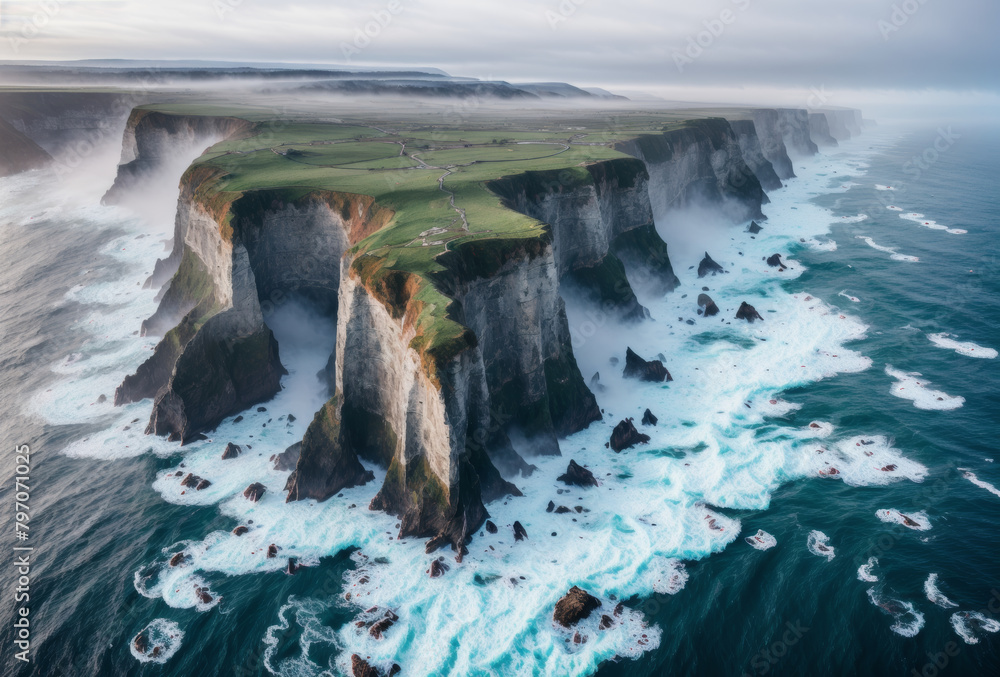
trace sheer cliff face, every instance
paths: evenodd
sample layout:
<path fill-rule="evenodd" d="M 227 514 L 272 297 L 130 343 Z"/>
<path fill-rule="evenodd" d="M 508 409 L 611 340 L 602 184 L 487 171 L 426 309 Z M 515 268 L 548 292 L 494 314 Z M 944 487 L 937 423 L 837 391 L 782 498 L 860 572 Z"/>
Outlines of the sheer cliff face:
<path fill-rule="evenodd" d="M 134 96 L 121 94 L 82 92 L 5 92 L 0 97 L 0 116 L 18 131 L 52 155 L 57 157 L 66 153 L 87 154 L 98 142 L 111 140 L 110 135 L 119 135 L 120 125 L 137 101 Z"/>
<path fill-rule="evenodd" d="M 818 148 L 811 138 L 810 134 L 809 113 L 803 109 L 778 109 L 780 127 L 785 145 L 789 153 L 793 156 L 807 157 L 814 155 L 818 152 Z"/>
<path fill-rule="evenodd" d="M 618 144 L 618 149 L 644 161 L 649 174 L 649 193 L 653 213 L 664 216 L 671 210 L 697 204 L 721 205 L 734 222 L 764 218 L 760 206 L 768 201 L 759 180 L 744 160 L 737 137 L 726 120 L 720 118 L 692 121 L 691 126 L 654 136 L 649 135 Z"/>
<path fill-rule="evenodd" d="M 782 187 L 782 183 L 770 161 L 764 155 L 754 122 L 750 120 L 733 120 L 730 124 L 737 138 L 742 155 L 747 165 L 759 180 L 763 190 L 775 190 Z"/>
<path fill-rule="evenodd" d="M 769 109 L 755 109 L 753 113 L 753 120 L 763 155 L 772 165 L 778 177 L 782 180 L 787 180 L 795 176 L 785 143 L 781 120 L 777 110 Z"/>
<path fill-rule="evenodd" d="M 835 147 L 839 144 L 836 139 L 831 135 L 829 123 L 827 116 L 823 113 L 808 113 L 810 137 L 818 146 Z"/>
<path fill-rule="evenodd" d="M 840 141 L 845 141 L 861 134 L 861 112 L 853 109 L 838 109 L 836 110 L 827 110 L 821 111 L 828 121 L 829 131 L 832 137 Z"/>
<path fill-rule="evenodd" d="M 7 176 L 26 171 L 43 167 L 51 161 L 51 156 L 31 140 L 0 117 L 0 177 Z"/>

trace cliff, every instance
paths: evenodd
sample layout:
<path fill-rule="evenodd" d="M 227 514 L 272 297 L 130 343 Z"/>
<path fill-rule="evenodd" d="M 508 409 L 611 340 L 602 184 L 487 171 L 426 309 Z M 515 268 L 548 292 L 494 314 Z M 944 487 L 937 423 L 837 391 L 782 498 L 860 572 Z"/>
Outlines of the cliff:
<path fill-rule="evenodd" d="M 800 109 L 789 109 L 783 108 L 777 110 L 779 117 L 779 126 L 787 151 L 794 156 L 812 156 L 818 152 L 818 147 L 810 137 L 810 127 L 808 110 Z"/>
<path fill-rule="evenodd" d="M 778 111 L 773 109 L 754 109 L 752 113 L 753 122 L 763 155 L 771 164 L 778 177 L 782 180 L 787 180 L 795 176 L 785 143 L 782 121 Z"/>
<path fill-rule="evenodd" d="M 818 146 L 837 147 L 838 145 L 837 139 L 833 137 L 831 133 L 827 115 L 823 113 L 808 113 L 810 137 Z"/>
<path fill-rule="evenodd" d="M 645 135 L 616 144 L 617 149 L 644 161 L 649 177 L 649 193 L 653 213 L 663 215 L 672 209 L 698 204 L 722 205 L 734 222 L 765 218 L 760 207 L 768 201 L 757 175 L 746 164 L 736 135 L 728 122 L 720 117 L 700 120 L 689 121 L 686 126 L 656 135 Z"/>
<path fill-rule="evenodd" d="M 44 150 L 2 118 L 0 118 L 0 177 L 7 176 L 29 170 L 43 167 L 51 161 L 51 156 Z"/>
<path fill-rule="evenodd" d="M 121 121 L 127 116 L 137 102 L 137 96 L 112 93 L 73 91 L 5 91 L 0 94 L 0 116 L 18 131 L 53 156 L 78 156 L 87 155 L 99 142 L 111 140 L 111 136 L 119 133 Z"/>
<path fill-rule="evenodd" d="M 737 138 L 743 157 L 747 165 L 759 180 L 763 190 L 775 190 L 782 187 L 782 183 L 771 162 L 765 157 L 753 120 L 731 120 L 730 125 Z"/>

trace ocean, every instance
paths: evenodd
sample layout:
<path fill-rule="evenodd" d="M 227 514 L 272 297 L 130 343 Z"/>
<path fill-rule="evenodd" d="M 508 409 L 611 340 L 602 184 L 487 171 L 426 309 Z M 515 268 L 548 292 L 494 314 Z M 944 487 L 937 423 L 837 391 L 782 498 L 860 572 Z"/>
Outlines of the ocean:
<path fill-rule="evenodd" d="M 383 669 L 399 662 L 405 675 L 542 674 L 567 675 L 1000 674 L 1000 458 L 995 445 L 1000 422 L 1000 212 L 995 178 L 1000 172 L 1000 129 L 944 125 L 880 128 L 794 164 L 798 177 L 773 193 L 756 237 L 697 212 L 657 219 L 682 286 L 663 299 L 642 298 L 654 319 L 626 328 L 593 308 L 567 304 L 574 348 L 586 380 L 599 371 L 604 420 L 562 442 L 562 458 L 531 459 L 540 470 L 517 483 L 526 496 L 487 505 L 500 533 L 478 535 L 461 565 L 443 551 L 450 571 L 431 580 L 422 540 L 395 540 L 397 519 L 366 510 L 371 487 L 354 488 L 322 504 L 283 502 L 284 473 L 272 470 L 269 458 L 298 439 L 326 396 L 315 376 L 333 348 L 333 330 L 304 308 L 288 303 L 270 317 L 288 373 L 278 397 L 183 448 L 143 434 L 151 403 L 112 407 L 114 387 L 148 355 L 156 340 L 137 336 L 140 321 L 155 310 L 155 291 L 141 288 L 171 233 L 172 215 L 152 219 L 98 202 L 114 175 L 113 161 L 80 185 L 45 170 L 0 180 L 0 410 L 2 442 L 12 457 L 3 467 L 2 523 L 10 544 L 0 556 L 6 603 L 0 609 L 5 675 L 348 675 L 353 652 Z M 30 547 L 30 663 L 15 660 L 13 546 Z M 573 633 L 552 625 L 552 606 L 574 584 L 599 597 L 603 607 Z M 673 382 L 643 385 L 619 378 L 627 346 L 648 359 L 662 353 Z M 15 541 L 15 446 L 30 446 L 28 539 Z M 618 454 L 604 447 L 615 423 L 630 416 L 651 441 Z M 568 490 L 556 479 L 571 458 L 593 470 L 600 487 Z M 388 609 L 400 618 L 380 641 L 354 624 Z M 144 627 L 164 649 L 155 657 L 137 651 L 131 641 Z M 694 269 L 707 250 L 727 273 L 698 280 Z M 175 473 L 192 472 L 213 482 L 204 492 L 184 491 Z M 698 316 L 696 301 L 704 286 L 722 311 L 713 319 Z M 259 504 L 242 499 L 242 489 L 258 480 L 269 489 Z M 744 300 L 764 318 L 750 325 L 732 318 Z M 515 545 L 508 525 L 521 520 L 530 537 Z M 238 460 L 220 460 L 227 441 L 245 447 Z M 283 572 L 289 555 L 306 565 L 291 577 Z M 638 424 L 646 407 L 660 419 L 655 427 Z M 546 513 L 549 500 L 572 509 L 566 514 Z M 763 259 L 777 252 L 787 268 L 770 267 Z M 277 559 L 263 556 L 271 542 L 282 548 Z M 178 551 L 187 554 L 182 567 L 167 564 Z"/>

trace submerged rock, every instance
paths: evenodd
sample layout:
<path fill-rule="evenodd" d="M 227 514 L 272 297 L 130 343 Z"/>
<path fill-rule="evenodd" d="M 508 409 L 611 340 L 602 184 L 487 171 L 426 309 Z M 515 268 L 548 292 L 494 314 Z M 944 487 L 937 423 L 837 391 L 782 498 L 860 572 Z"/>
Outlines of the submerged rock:
<path fill-rule="evenodd" d="M 435 578 L 443 576 L 448 571 L 450 567 L 439 558 L 434 560 L 431 564 L 429 571 L 429 575 L 431 578 Z"/>
<path fill-rule="evenodd" d="M 600 600 L 574 585 L 564 597 L 556 603 L 553 617 L 554 621 L 567 628 L 574 626 L 581 620 L 588 618 L 592 611 L 602 606 Z"/>
<path fill-rule="evenodd" d="M 640 443 L 647 443 L 651 440 L 649 436 L 638 432 L 633 423 L 633 419 L 628 418 L 619 422 L 613 430 L 610 442 L 610 446 L 616 453 Z"/>
<path fill-rule="evenodd" d="M 513 530 L 515 541 L 520 541 L 528 537 L 528 535 L 524 527 L 519 521 L 515 521 L 513 525 Z"/>
<path fill-rule="evenodd" d="M 236 536 L 241 536 L 249 531 L 249 527 L 241 525 L 233 529 L 232 533 Z"/>
<path fill-rule="evenodd" d="M 174 567 L 179 566 L 187 562 L 191 557 L 182 551 L 174 554 L 169 561 L 169 566 Z"/>
<path fill-rule="evenodd" d="M 723 267 L 712 259 L 706 251 L 705 256 L 699 264 L 698 269 L 698 277 L 701 278 L 709 274 L 713 275 L 720 274 L 725 272 Z"/>
<path fill-rule="evenodd" d="M 274 544 L 269 544 L 266 555 L 267 558 L 276 558 L 278 551 L 278 547 Z"/>
<path fill-rule="evenodd" d="M 757 234 L 762 231 L 762 227 L 755 222 L 757 221 L 751 221 L 751 223 L 748 227 L 746 232 L 753 234 Z"/>
<path fill-rule="evenodd" d="M 702 310 L 702 314 L 706 317 L 716 316 L 719 312 L 719 309 L 715 302 L 708 294 L 703 293 L 698 296 L 697 302 L 699 307 Z"/>
<path fill-rule="evenodd" d="M 591 486 L 598 486 L 598 482 L 591 471 L 578 464 L 573 460 L 570 460 L 567 469 L 566 473 L 558 477 L 557 480 L 569 485 L 582 486 L 580 487 Z"/>
<path fill-rule="evenodd" d="M 736 319 L 743 319 L 752 324 L 756 320 L 762 320 L 764 319 L 753 306 L 743 301 L 736 314 Z"/>
<path fill-rule="evenodd" d="M 353 677 L 384 677 L 383 673 L 356 654 L 351 655 L 351 671 Z M 393 664 L 386 677 L 394 677 L 402 670 L 398 664 Z"/>
<path fill-rule="evenodd" d="M 669 372 L 659 360 L 646 361 L 635 353 L 631 348 L 627 348 L 626 359 L 626 365 L 622 375 L 626 378 L 635 378 L 646 381 L 655 382 L 671 381 L 672 379 Z"/>
<path fill-rule="evenodd" d="M 258 482 L 250 484 L 244 491 L 242 496 L 253 502 L 257 502 L 262 498 L 266 491 L 266 487 L 262 484 Z"/>
<path fill-rule="evenodd" d="M 192 473 L 188 473 L 181 481 L 181 485 L 187 487 L 192 488 L 196 488 L 203 479 L 197 476 Z"/>
<path fill-rule="evenodd" d="M 240 446 L 231 442 L 227 444 L 222 456 L 222 460 L 227 460 L 237 458 L 240 454 L 242 450 Z"/>
<path fill-rule="evenodd" d="M 644 413 L 642 420 L 642 425 L 648 425 L 657 426 L 658 418 L 647 408 Z"/>
<path fill-rule="evenodd" d="M 375 639 L 382 639 L 384 634 L 394 625 L 394 619 L 387 617 L 381 619 L 372 625 L 369 630 L 369 635 Z"/>

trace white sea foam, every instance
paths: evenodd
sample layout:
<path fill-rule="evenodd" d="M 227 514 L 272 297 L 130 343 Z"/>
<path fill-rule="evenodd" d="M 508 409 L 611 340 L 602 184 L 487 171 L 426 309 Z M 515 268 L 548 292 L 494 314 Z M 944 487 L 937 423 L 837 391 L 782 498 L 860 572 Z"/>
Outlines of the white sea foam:
<path fill-rule="evenodd" d="M 899 524 L 911 529 L 919 531 L 925 531 L 931 528 L 930 520 L 924 511 L 904 513 L 898 510 L 892 509 L 881 509 L 876 511 L 877 518 L 882 522 Z"/>
<path fill-rule="evenodd" d="M 878 559 L 875 557 L 870 557 L 866 563 L 860 566 L 857 572 L 857 576 L 858 580 L 866 582 L 876 582 L 879 580 L 877 576 L 872 573 L 874 568 L 878 563 Z"/>
<path fill-rule="evenodd" d="M 890 628 L 895 633 L 908 638 L 915 637 L 923 627 L 925 622 L 924 614 L 916 609 L 912 603 L 893 598 L 887 595 L 873 587 L 868 589 L 867 593 L 871 603 L 887 614 L 893 617 L 894 621 Z"/>
<path fill-rule="evenodd" d="M 978 644 L 980 640 L 977 635 L 977 631 L 992 633 L 1000 632 L 1000 621 L 985 615 L 980 612 L 967 612 L 961 611 L 953 614 L 950 618 L 951 625 L 957 634 L 968 644 Z"/>
<path fill-rule="evenodd" d="M 890 388 L 891 394 L 899 398 L 911 400 L 916 408 L 927 410 L 953 410 L 963 406 L 965 399 L 960 396 L 951 396 L 942 391 L 933 390 L 928 387 L 930 382 L 922 378 L 920 372 L 905 372 L 895 369 L 890 365 L 886 365 L 885 373 L 896 380 Z"/>
<path fill-rule="evenodd" d="M 994 349 L 981 346 L 972 342 L 960 342 L 954 339 L 951 334 L 945 333 L 928 334 L 928 339 L 933 343 L 939 347 L 953 350 L 957 353 L 971 357 L 986 359 L 995 359 L 998 355 L 998 351 Z"/>
<path fill-rule="evenodd" d="M 261 411 L 244 412 L 241 424 L 227 418 L 206 440 L 181 447 L 141 433 L 150 410 L 148 401 L 121 408 L 89 404 L 142 362 L 153 343 L 130 336 L 155 305 L 152 293 L 137 286 L 161 252 L 108 251 L 129 265 L 131 295 L 114 299 L 115 289 L 76 288 L 74 298 L 93 305 L 92 342 L 54 367 L 67 377 L 34 410 L 49 420 L 100 422 L 106 429 L 68 447 L 66 454 L 113 459 L 148 452 L 176 456 L 173 466 L 160 471 L 153 485 L 167 501 L 189 506 L 217 504 L 220 512 L 250 530 L 241 536 L 222 530 L 168 548 L 136 572 L 136 588 L 173 606 L 199 609 L 196 586 L 206 590 L 217 577 L 247 574 L 281 575 L 289 556 L 308 566 L 348 548 L 360 548 L 345 586 L 333 581 L 323 597 L 289 599 L 266 638 L 268 668 L 280 675 L 312 674 L 328 668 L 311 661 L 309 643 L 335 647 L 337 669 L 346 672 L 355 651 L 383 669 L 404 653 L 408 674 L 530 673 L 539 664 L 558 674 L 586 674 L 613 656 L 636 657 L 660 644 L 660 630 L 626 607 L 610 629 L 599 630 L 600 617 L 615 607 L 614 599 L 682 593 L 687 573 L 682 563 L 719 552 L 736 539 L 743 525 L 723 511 L 764 509 L 781 483 L 804 477 L 830 477 L 857 487 L 924 478 L 927 471 L 881 437 L 852 437 L 819 445 L 816 440 L 834 434 L 829 423 L 814 428 L 780 422 L 801 406 L 780 396 L 787 389 L 870 368 L 872 360 L 844 345 L 865 337 L 866 325 L 807 293 L 788 294 L 785 285 L 805 270 L 798 262 L 779 276 L 759 264 L 760 258 L 827 234 L 838 219 L 810 199 L 833 191 L 809 169 L 772 197 L 765 236 L 755 240 L 712 237 L 711 254 L 733 274 L 700 281 L 685 269 L 703 255 L 705 242 L 682 242 L 687 231 L 660 224 L 684 287 L 690 291 L 707 284 L 722 313 L 702 319 L 681 292 L 657 299 L 641 299 L 657 320 L 629 330 L 628 345 L 647 358 L 664 351 L 675 381 L 668 384 L 635 383 L 608 369 L 608 357 L 624 357 L 622 334 L 609 323 L 584 332 L 590 309 L 568 304 L 574 351 L 585 375 L 600 370 L 607 391 L 597 394 L 607 418 L 562 442 L 563 457 L 531 458 L 538 470 L 531 478 L 514 480 L 525 495 L 487 505 L 499 534 L 478 533 L 461 564 L 448 553 L 426 554 L 421 539 L 395 539 L 397 518 L 366 509 L 386 472 L 374 466 L 375 480 L 326 501 L 283 502 L 287 472 L 274 471 L 269 458 L 299 439 L 326 395 L 314 377 L 330 353 L 314 345 L 297 348 L 291 337 L 278 336 L 283 361 L 291 373 L 283 379 L 284 390 Z M 602 608 L 575 630 L 589 639 L 582 645 L 551 622 L 554 603 L 575 583 L 602 600 Z M 331 604 L 347 604 L 362 620 L 368 608 L 392 609 L 401 620 L 378 641 L 350 623 L 333 630 L 319 622 Z M 622 417 L 640 415 L 647 406 L 660 418 L 649 444 L 612 455 L 603 445 Z M 569 490 L 556 480 L 570 458 L 587 467 L 601 480 L 601 487 Z M 296 652 L 275 654 L 279 632 L 294 621 L 304 629 Z M 861 164 L 825 157 L 814 160 L 815 171 L 856 171 Z M 743 299 L 754 304 L 765 318 L 751 325 L 733 318 Z M 181 487 L 178 472 L 195 474 L 212 482 L 202 492 Z M 434 580 L 425 573 L 433 557 L 444 554 L 452 568 Z M 257 504 L 244 499 L 241 491 L 252 482 L 263 482 L 267 492 Z M 221 461 L 222 449 L 229 440 L 244 447 L 239 458 Z M 549 500 L 585 511 L 557 514 L 544 512 Z M 515 543 L 510 527 L 518 519 L 530 537 Z M 110 299 L 129 322 L 115 321 L 108 311 Z M 169 559 L 180 550 L 188 556 L 178 567 L 169 567 Z M 270 543 L 281 549 L 277 558 L 265 557 Z"/>
<path fill-rule="evenodd" d="M 838 221 L 841 223 L 859 223 L 869 219 L 869 215 L 861 213 L 855 216 L 844 216 Z"/>
<path fill-rule="evenodd" d="M 890 258 L 893 260 L 908 262 L 919 262 L 919 258 L 915 256 L 899 254 L 895 248 L 885 246 L 877 244 L 870 236 L 859 236 L 855 237 L 864 240 L 871 248 L 890 254 Z"/>
<path fill-rule="evenodd" d="M 891 206 L 887 206 L 887 209 L 892 211 L 901 212 L 904 210 L 900 207 L 896 206 L 889 205 Z"/>
<path fill-rule="evenodd" d="M 963 477 L 975 485 L 988 491 L 996 496 L 1000 497 L 1000 489 L 986 481 L 979 479 L 973 472 L 959 467 L 959 471 L 963 472 Z"/>
<path fill-rule="evenodd" d="M 147 637 L 147 648 L 145 652 L 141 652 L 135 647 L 134 637 L 129 643 L 129 649 L 132 655 L 141 663 L 150 663 L 165 664 L 179 649 L 183 639 L 184 633 L 176 622 L 164 619 L 155 619 L 140 632 Z"/>
<path fill-rule="evenodd" d="M 759 530 L 753 535 L 745 538 L 746 542 L 757 550 L 767 550 L 776 546 L 778 542 L 774 536 L 763 530 Z"/>
<path fill-rule="evenodd" d="M 928 600 L 940 607 L 945 608 L 953 608 L 959 606 L 953 602 L 937 588 L 938 573 L 930 573 L 924 584 L 924 589 Z"/>
<path fill-rule="evenodd" d="M 829 545 L 829 537 L 821 531 L 815 530 L 811 530 L 807 538 L 807 547 L 812 554 L 826 558 L 828 562 L 835 558 L 835 549 Z"/>
<path fill-rule="evenodd" d="M 861 302 L 859 298 L 846 293 L 846 290 L 842 290 L 838 295 L 844 297 L 855 303 Z"/>
<path fill-rule="evenodd" d="M 949 227 L 939 224 L 935 221 L 926 219 L 924 214 L 912 212 L 910 213 L 901 213 L 900 218 L 914 222 L 924 227 L 934 230 L 942 230 L 952 234 L 967 234 L 968 230 Z"/>
<path fill-rule="evenodd" d="M 875 186 L 876 190 L 883 191 L 892 191 L 896 190 L 896 188 L 892 186 L 885 185 L 879 184 L 875 184 Z"/>

